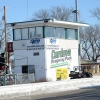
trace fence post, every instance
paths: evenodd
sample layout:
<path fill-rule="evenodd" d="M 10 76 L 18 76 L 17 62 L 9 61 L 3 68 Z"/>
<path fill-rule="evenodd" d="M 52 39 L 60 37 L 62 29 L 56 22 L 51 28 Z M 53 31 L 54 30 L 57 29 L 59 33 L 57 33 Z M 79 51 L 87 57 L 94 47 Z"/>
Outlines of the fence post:
<path fill-rule="evenodd" d="M 30 82 L 29 79 L 29 69 L 28 62 L 28 58 L 27 56 L 27 60 L 28 72 L 28 84 Z"/>
<path fill-rule="evenodd" d="M 6 84 L 6 74 L 4 74 L 4 87 Z"/>
<path fill-rule="evenodd" d="M 14 84 L 16 84 L 17 76 L 18 75 L 14 74 Z"/>

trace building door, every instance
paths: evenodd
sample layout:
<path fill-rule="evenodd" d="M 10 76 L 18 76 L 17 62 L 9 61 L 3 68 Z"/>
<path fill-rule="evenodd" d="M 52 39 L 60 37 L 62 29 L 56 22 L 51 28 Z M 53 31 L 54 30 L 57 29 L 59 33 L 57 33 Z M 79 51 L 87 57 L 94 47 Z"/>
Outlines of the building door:
<path fill-rule="evenodd" d="M 26 65 L 27 66 L 22 66 L 22 73 L 28 73 L 28 66 Z"/>
<path fill-rule="evenodd" d="M 29 82 L 35 82 L 35 69 L 34 65 L 30 65 L 26 66 L 28 65 L 23 65 L 22 68 L 22 74 L 26 74 L 28 75 L 24 75 L 23 79 L 28 79 Z M 26 77 L 25 78 L 25 76 L 26 76 Z"/>

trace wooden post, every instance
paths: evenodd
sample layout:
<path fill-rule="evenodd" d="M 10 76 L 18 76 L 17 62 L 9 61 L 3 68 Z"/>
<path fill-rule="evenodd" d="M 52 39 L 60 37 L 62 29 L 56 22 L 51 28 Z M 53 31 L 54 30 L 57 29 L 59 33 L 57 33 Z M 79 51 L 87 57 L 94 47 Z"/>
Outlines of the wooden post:
<path fill-rule="evenodd" d="M 4 5 L 4 24 L 5 28 L 4 26 L 5 38 L 5 63 L 9 64 L 8 63 L 9 61 L 8 60 L 8 49 L 7 42 L 7 38 L 6 25 L 6 7 Z"/>

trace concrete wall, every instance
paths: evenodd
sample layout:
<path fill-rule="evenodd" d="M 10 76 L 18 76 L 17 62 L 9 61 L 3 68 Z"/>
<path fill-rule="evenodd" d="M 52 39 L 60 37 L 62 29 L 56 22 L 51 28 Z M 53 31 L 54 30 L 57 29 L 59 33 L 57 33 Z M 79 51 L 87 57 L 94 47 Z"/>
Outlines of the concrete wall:
<path fill-rule="evenodd" d="M 46 51 L 49 53 L 46 53 L 47 63 L 46 61 L 46 66 L 47 72 L 46 70 L 47 76 L 47 78 L 51 79 L 50 78 L 54 81 L 56 80 L 56 69 L 59 68 L 68 68 L 69 72 L 71 70 L 75 70 L 73 68 L 74 66 L 78 66 L 78 55 L 77 57 L 78 53 L 78 50 L 76 49 L 71 49 L 71 59 L 67 61 L 68 64 L 61 66 L 52 68 L 51 65 L 51 51 L 50 50 Z M 59 50 L 60 50 L 60 49 L 59 48 Z M 66 50 L 67 50 L 67 49 L 66 48 Z M 58 63 L 57 62 L 57 64 L 58 64 Z"/>
<path fill-rule="evenodd" d="M 40 39 L 39 43 L 33 43 L 29 40 L 14 41 L 14 50 L 15 62 L 15 66 L 18 66 L 19 68 L 20 69 L 16 68 L 17 73 L 19 69 L 19 73 L 21 73 L 21 66 L 24 65 L 34 65 L 35 67 L 35 76 L 37 81 L 42 78 L 47 79 L 49 79 L 53 81 L 56 81 L 56 70 L 58 67 L 61 68 L 67 68 L 71 70 L 73 70 L 74 65 L 75 66 L 76 66 L 80 65 L 77 63 L 79 63 L 78 58 L 78 40 L 72 40 L 58 39 L 54 39 L 54 41 L 57 41 L 55 42 L 51 42 L 51 39 L 53 40 L 53 38 L 48 38 L 46 39 Z M 71 55 L 67 56 L 61 57 L 59 57 L 52 60 L 58 60 L 58 59 L 62 60 L 62 59 L 65 61 L 61 61 L 57 63 L 51 63 L 52 57 L 51 58 L 52 54 L 52 50 L 55 50 L 55 52 L 66 50 L 71 50 Z M 54 64 L 58 64 L 60 65 L 54 68 L 52 68 L 50 67 Z M 37 52 L 40 54 L 35 56 L 34 53 L 37 53 Z M 65 57 L 71 58 L 65 60 Z M 63 63 L 63 65 L 60 64 Z M 69 73 L 68 71 L 67 75 Z M 15 60 L 18 59 L 20 60 Z"/>
<path fill-rule="evenodd" d="M 19 41 L 14 41 L 13 44 L 13 50 L 26 50 L 27 48 L 26 42 L 28 41 L 24 40 L 21 40 Z"/>
<path fill-rule="evenodd" d="M 48 46 L 53 46 L 55 47 L 50 47 L 48 48 L 50 49 L 46 48 L 45 54 L 46 60 L 46 68 L 47 70 L 46 71 L 47 79 L 52 79 L 54 81 L 58 80 L 56 78 L 56 73 L 57 75 L 56 70 L 58 68 L 63 68 L 61 69 L 66 68 L 69 70 L 67 74 L 69 74 L 69 71 L 74 69 L 72 68 L 75 66 L 79 66 L 78 61 L 78 41 L 76 40 L 68 40 L 60 39 L 56 39 L 56 42 L 54 43 L 50 43 L 50 39 L 45 39 L 45 42 L 46 46 L 50 45 Z M 64 50 L 71 50 L 71 55 L 66 57 L 71 57 L 71 59 L 67 60 L 65 60 L 65 57 L 61 57 L 53 59 L 54 60 L 62 59 L 65 61 L 60 61 L 55 63 L 51 63 L 52 59 L 52 50 L 55 50 L 55 52 L 60 51 L 63 49 Z M 54 67 L 51 66 L 55 64 L 56 65 L 60 65 L 62 63 L 64 64 L 60 66 L 54 66 L 56 67 L 52 66 Z M 65 64 L 63 63 L 68 62 Z"/>
<path fill-rule="evenodd" d="M 59 42 L 59 48 L 63 48 L 72 49 L 78 49 L 78 40 L 67 40 L 61 39 Z"/>
<path fill-rule="evenodd" d="M 38 54 L 38 56 L 34 56 L 33 54 L 34 52 L 38 52 L 38 51 L 34 51 L 30 50 L 31 51 L 23 50 L 16 50 L 14 51 L 15 59 L 15 68 L 16 66 L 15 71 L 15 72 L 19 73 L 17 72 L 21 73 L 21 66 L 24 65 L 34 65 L 35 67 L 35 76 L 36 80 L 38 80 L 42 78 L 46 78 L 45 69 L 45 58 L 44 54 L 45 56 L 44 50 L 39 51 L 39 56 Z M 20 60 L 17 60 L 18 59 Z"/>

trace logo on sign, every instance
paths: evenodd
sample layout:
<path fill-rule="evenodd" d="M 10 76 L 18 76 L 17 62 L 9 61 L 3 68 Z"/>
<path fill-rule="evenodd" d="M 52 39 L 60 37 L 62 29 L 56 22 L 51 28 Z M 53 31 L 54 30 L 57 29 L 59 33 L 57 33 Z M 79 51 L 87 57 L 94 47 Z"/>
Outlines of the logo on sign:
<path fill-rule="evenodd" d="M 36 38 L 38 39 L 34 39 L 30 40 L 30 43 L 35 44 L 39 44 L 40 40 L 41 39 Z"/>
<path fill-rule="evenodd" d="M 50 39 L 50 43 L 53 44 L 57 43 L 56 42 L 56 39 Z"/>

